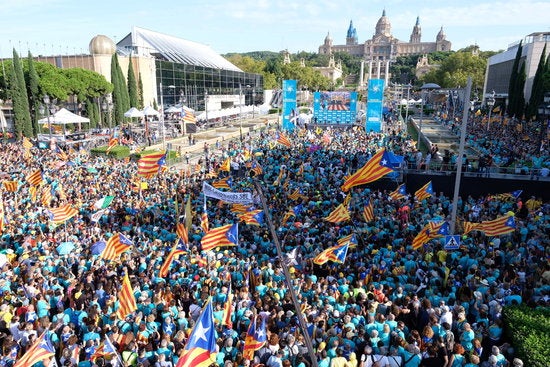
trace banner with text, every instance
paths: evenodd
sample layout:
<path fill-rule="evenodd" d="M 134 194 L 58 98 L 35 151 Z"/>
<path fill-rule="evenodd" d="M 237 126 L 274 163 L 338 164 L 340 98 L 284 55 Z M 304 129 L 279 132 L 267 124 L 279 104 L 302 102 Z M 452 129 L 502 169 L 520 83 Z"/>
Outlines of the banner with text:
<path fill-rule="evenodd" d="M 365 128 L 367 132 L 373 131 L 374 132 L 380 132 L 381 130 L 383 106 L 384 80 L 382 79 L 370 79 L 368 82 L 367 109 L 366 114 L 366 124 Z"/>
<path fill-rule="evenodd" d="M 313 107 L 314 121 L 319 124 L 352 124 L 355 122 L 357 111 L 357 92 L 314 92 L 314 102 Z"/>
<path fill-rule="evenodd" d="M 228 203 L 245 204 L 253 204 L 252 194 L 248 192 L 225 192 L 217 189 L 205 182 L 203 182 L 203 193 L 205 196 L 215 198 L 223 201 Z"/>
<path fill-rule="evenodd" d="M 297 116 L 296 110 L 297 108 L 297 80 L 283 80 L 282 91 L 283 98 L 282 109 L 282 129 L 285 131 L 293 131 L 295 127 L 295 120 L 293 117 Z"/>

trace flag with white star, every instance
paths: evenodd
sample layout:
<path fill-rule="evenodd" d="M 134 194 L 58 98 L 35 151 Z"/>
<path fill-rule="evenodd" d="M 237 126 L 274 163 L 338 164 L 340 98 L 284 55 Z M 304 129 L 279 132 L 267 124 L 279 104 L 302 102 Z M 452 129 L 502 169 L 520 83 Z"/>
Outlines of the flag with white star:
<path fill-rule="evenodd" d="M 177 362 L 176 367 L 207 367 L 216 362 L 216 335 L 214 325 L 214 320 L 211 300 L 209 300 L 198 319 L 189 337 L 188 341 Z"/>

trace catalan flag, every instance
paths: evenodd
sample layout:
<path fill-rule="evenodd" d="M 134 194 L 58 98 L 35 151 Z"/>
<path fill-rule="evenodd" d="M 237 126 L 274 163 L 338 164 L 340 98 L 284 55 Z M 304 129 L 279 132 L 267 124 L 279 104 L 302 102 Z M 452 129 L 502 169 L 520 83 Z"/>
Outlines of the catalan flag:
<path fill-rule="evenodd" d="M 130 314 L 137 310 L 137 306 L 134 294 L 133 289 L 129 280 L 128 274 L 125 274 L 123 279 L 121 288 L 118 294 L 118 298 L 119 306 L 116 312 L 117 316 L 121 319 L 123 319 Z"/>
<path fill-rule="evenodd" d="M 340 263 L 344 263 L 346 258 L 349 246 L 349 242 L 348 242 L 341 245 L 333 246 L 326 249 L 316 256 L 313 260 L 314 263 L 318 265 L 322 265 L 329 261 L 337 262 Z"/>
<path fill-rule="evenodd" d="M 252 164 L 251 171 L 257 176 L 261 175 L 263 172 L 263 170 L 261 166 L 258 162 L 254 161 Z"/>
<path fill-rule="evenodd" d="M 283 133 L 281 132 L 276 135 L 276 139 L 277 143 L 284 145 L 286 147 L 291 148 L 292 146 L 291 142 L 290 141 L 286 135 Z"/>
<path fill-rule="evenodd" d="M 481 222 L 478 230 L 483 232 L 487 236 L 498 236 L 508 234 L 514 231 L 516 227 L 515 219 L 513 215 L 508 215 L 497 218 L 493 220 Z"/>
<path fill-rule="evenodd" d="M 118 138 L 117 138 L 113 136 L 109 139 L 108 146 L 106 150 L 106 153 L 109 154 L 112 149 L 117 146 L 119 142 Z"/>
<path fill-rule="evenodd" d="M 122 234 L 118 233 L 120 234 L 115 234 L 109 238 L 104 249 L 100 255 L 103 259 L 108 260 L 114 261 L 118 259 L 120 255 L 133 246 L 133 242 L 128 238 Z"/>
<path fill-rule="evenodd" d="M 251 321 L 245 339 L 243 351 L 243 358 L 251 361 L 254 357 L 254 352 L 262 348 L 267 340 L 266 317 L 262 318 L 262 322 L 261 326 L 257 330 L 256 326 L 257 318 L 255 317 Z"/>
<path fill-rule="evenodd" d="M 219 170 L 223 171 L 230 172 L 231 166 L 231 160 L 230 158 L 226 158 L 222 164 L 220 165 Z"/>
<path fill-rule="evenodd" d="M 398 200 L 403 199 L 407 197 L 406 187 L 404 183 L 400 185 L 399 185 L 396 190 L 392 191 L 389 195 L 392 200 Z"/>
<path fill-rule="evenodd" d="M 100 358 L 108 356 L 113 355 L 113 354 L 117 356 L 117 359 L 120 358 L 116 349 L 110 340 L 108 335 L 105 335 L 105 339 L 90 357 L 90 359 L 93 363 L 98 358 Z"/>
<path fill-rule="evenodd" d="M 43 186 L 42 195 L 41 200 L 44 207 L 49 207 L 51 203 L 52 198 L 53 198 L 51 190 L 51 188 L 46 185 L 47 186 Z"/>
<path fill-rule="evenodd" d="M 523 191 L 524 190 L 516 190 L 512 192 L 511 192 L 493 195 L 489 196 L 490 199 L 497 200 L 502 200 L 502 201 L 515 199 L 516 200 L 520 197 Z"/>
<path fill-rule="evenodd" d="M 495 107 L 494 107 L 492 111 L 494 113 L 500 113 L 501 109 L 500 105 L 499 105 Z"/>
<path fill-rule="evenodd" d="M 288 220 L 293 216 L 295 216 L 295 213 L 292 211 L 287 211 L 283 216 L 281 225 L 284 226 L 285 226 Z"/>
<path fill-rule="evenodd" d="M 341 188 L 345 192 L 346 192 L 353 187 L 369 183 L 379 179 L 388 173 L 393 171 L 391 164 L 390 153 L 383 149 L 381 149 L 361 168 L 356 172 L 347 178 Z"/>
<path fill-rule="evenodd" d="M 29 150 L 33 147 L 33 144 L 27 137 L 23 137 L 22 141 L 22 145 L 24 149 Z"/>
<path fill-rule="evenodd" d="M 295 191 L 288 195 L 288 198 L 295 201 L 296 200 L 297 200 L 303 196 L 298 188 L 294 190 Z"/>
<path fill-rule="evenodd" d="M 31 198 L 31 202 L 35 203 L 37 200 L 38 191 L 36 186 L 30 186 L 29 189 L 29 193 Z"/>
<path fill-rule="evenodd" d="M 48 211 L 49 219 L 54 223 L 62 223 L 70 219 L 79 213 L 79 211 L 71 206 L 70 204 L 67 204 L 61 207 L 51 209 Z"/>
<path fill-rule="evenodd" d="M 218 189 L 226 189 L 230 190 L 233 183 L 232 178 L 228 176 L 224 178 L 213 182 L 212 185 L 214 187 Z"/>
<path fill-rule="evenodd" d="M 252 225 L 256 225 L 258 226 L 264 223 L 264 214 L 263 210 L 259 209 L 258 210 L 254 210 L 241 214 L 238 215 L 238 218 L 242 221 L 243 221 L 247 224 Z"/>
<path fill-rule="evenodd" d="M 26 181 L 31 185 L 35 186 L 39 186 L 42 182 L 42 173 L 40 169 L 36 170 L 26 176 Z"/>
<path fill-rule="evenodd" d="M 356 235 L 352 233 L 352 234 L 345 236 L 337 240 L 339 246 L 349 244 L 351 249 L 357 246 L 357 244 L 358 244 Z"/>
<path fill-rule="evenodd" d="M 166 258 L 160 269 L 159 274 L 160 277 L 163 278 L 167 276 L 171 265 L 174 259 L 179 255 L 187 253 L 188 249 L 186 245 L 181 238 L 174 244 L 171 250 L 166 257 Z"/>
<path fill-rule="evenodd" d="M 18 182 L 16 181 L 3 181 L 3 185 L 6 191 L 11 192 L 16 192 L 18 188 Z"/>
<path fill-rule="evenodd" d="M 417 201 L 421 201 L 430 197 L 434 194 L 434 193 L 431 181 L 429 181 L 415 192 L 415 198 Z"/>
<path fill-rule="evenodd" d="M 449 234 L 450 227 L 448 222 L 440 221 L 442 222 L 429 222 L 417 235 L 413 240 L 412 245 L 413 249 L 417 250 L 423 247 L 429 240 L 442 237 Z"/>
<path fill-rule="evenodd" d="M 12 367 L 30 367 L 38 363 L 55 356 L 55 348 L 51 341 L 49 334 L 49 331 L 45 330 L 41 335 L 27 351 Z"/>
<path fill-rule="evenodd" d="M 187 244 L 189 243 L 188 236 L 188 232 L 186 228 L 184 223 L 180 222 L 179 221 L 176 225 L 176 233 L 179 238 L 185 243 L 183 244 Z"/>
<path fill-rule="evenodd" d="M 57 157 L 63 161 L 67 161 L 69 157 L 68 156 L 59 146 L 56 146 L 55 152 L 56 152 Z"/>
<path fill-rule="evenodd" d="M 477 230 L 481 227 L 481 223 L 477 223 L 465 221 L 463 223 L 463 234 L 465 235 L 471 232 L 472 231 Z"/>
<path fill-rule="evenodd" d="M 374 210 L 371 199 L 370 201 L 369 199 L 363 209 L 363 217 L 366 223 L 367 222 L 368 223 L 374 220 Z"/>
<path fill-rule="evenodd" d="M 328 216 L 324 218 L 325 220 L 333 223 L 337 223 L 346 221 L 350 220 L 350 215 L 348 210 L 343 204 L 339 204 L 337 208 L 332 211 Z"/>
<path fill-rule="evenodd" d="M 203 237 L 201 241 L 202 251 L 208 251 L 213 249 L 217 247 L 226 246 L 234 246 L 238 245 L 238 224 L 229 224 L 211 230 Z"/>
<path fill-rule="evenodd" d="M 216 332 L 214 322 L 213 312 L 211 300 L 209 299 L 198 319 L 179 358 L 176 367 L 206 367 L 216 363 Z"/>
<path fill-rule="evenodd" d="M 241 204 L 235 203 L 236 204 L 232 204 L 230 211 L 233 213 L 238 214 L 242 214 L 247 212 L 250 211 L 251 207 L 250 205 Z"/>
<path fill-rule="evenodd" d="M 3 193 L 0 189 L 0 233 L 2 233 L 6 222 L 4 207 Z"/>
<path fill-rule="evenodd" d="M 158 152 L 160 153 L 155 153 L 144 156 L 138 160 L 138 175 L 149 177 L 154 175 L 160 172 L 162 166 L 166 164 L 166 152 Z"/>
<path fill-rule="evenodd" d="M 182 107 L 181 115 L 184 122 L 185 121 L 187 123 L 196 123 L 196 118 L 192 110 L 188 109 L 189 108 Z"/>
<path fill-rule="evenodd" d="M 223 315 L 222 320 L 222 325 L 226 326 L 228 330 L 232 330 L 233 326 L 231 319 L 231 312 L 232 308 L 233 296 L 231 287 L 231 283 L 229 286 L 226 302 L 225 300 Z"/>
<path fill-rule="evenodd" d="M 206 195 L 204 198 L 203 211 L 201 215 L 201 227 L 204 232 L 207 233 L 209 232 L 209 225 L 207 209 L 206 200 Z"/>

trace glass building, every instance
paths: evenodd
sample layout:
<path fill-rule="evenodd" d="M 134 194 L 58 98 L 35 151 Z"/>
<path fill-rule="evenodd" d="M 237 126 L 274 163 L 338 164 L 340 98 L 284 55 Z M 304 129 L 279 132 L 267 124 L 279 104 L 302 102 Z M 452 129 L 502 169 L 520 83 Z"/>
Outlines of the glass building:
<path fill-rule="evenodd" d="M 150 73 L 155 75 L 154 83 L 156 102 L 166 107 L 183 104 L 197 111 L 214 110 L 220 110 L 233 107 L 259 105 L 263 104 L 263 78 L 260 74 L 246 73 L 218 54 L 208 46 L 194 42 L 133 26 L 132 32 L 117 43 L 117 52 L 122 56 L 131 56 L 139 62 L 140 58 L 154 58 L 154 70 Z M 138 65 L 137 68 L 143 76 L 144 70 Z"/>

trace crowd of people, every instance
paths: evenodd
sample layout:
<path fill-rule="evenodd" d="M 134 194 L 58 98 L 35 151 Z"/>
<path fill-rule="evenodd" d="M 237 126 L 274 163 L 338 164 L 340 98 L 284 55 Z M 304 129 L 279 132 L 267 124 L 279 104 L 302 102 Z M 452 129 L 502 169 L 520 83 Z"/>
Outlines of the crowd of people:
<path fill-rule="evenodd" d="M 548 236 L 550 205 L 535 198 L 524 201 L 491 196 L 459 198 L 459 218 L 475 221 L 492 219 L 511 211 L 522 213 L 512 234 L 491 239 L 476 231 L 464 236 L 460 250 L 445 252 L 441 239 L 429 241 L 421 250 L 412 250 L 412 238 L 431 220 L 444 220 L 450 215 L 451 198 L 438 194 L 417 203 L 411 195 L 393 201 L 388 194 L 397 186 L 389 180 L 387 190 L 371 190 L 368 186 L 351 189 L 349 197 L 339 189 L 347 176 L 359 168 L 382 146 L 400 155 L 414 150 L 414 142 L 402 133 L 368 135 L 356 128 L 347 130 L 301 131 L 288 135 L 292 149 L 276 143 L 276 130 L 208 151 L 209 169 L 168 169 L 151 178 L 138 178 L 136 164 L 72 151 L 64 161 L 53 151 L 34 148 L 26 159 L 20 142 L 0 145 L 0 168 L 6 180 L 18 182 L 16 191 L 2 190 L 4 218 L 1 240 L 0 309 L 1 365 L 12 366 L 46 329 L 56 350 L 55 361 L 62 366 L 175 366 L 201 310 L 209 298 L 213 303 L 218 346 L 213 366 L 312 366 L 296 313 L 303 314 L 319 367 L 422 366 L 523 366 L 503 334 L 502 307 L 522 303 L 535 307 L 549 306 L 550 274 Z M 219 248 L 207 253 L 201 252 L 201 212 L 206 208 L 210 229 L 238 221 L 232 205 L 202 197 L 202 180 L 212 182 L 232 174 L 231 192 L 254 191 L 255 207 L 261 209 L 252 181 L 260 182 L 284 252 L 294 256 L 289 264 L 292 279 L 286 280 L 281 266 L 288 258 L 279 259 L 268 227 L 239 224 L 239 246 Z M 177 237 L 175 227 L 182 219 L 183 207 L 189 197 L 193 207 L 192 224 L 188 231 L 188 251 L 174 260 L 166 277 L 158 274 Z M 267 318 L 268 341 L 250 360 L 243 358 L 243 347 L 249 325 L 257 317 Z M 106 261 L 93 251 L 95 244 L 121 232 L 134 243 L 117 261 Z M 358 239 L 343 263 L 313 264 L 316 255 L 350 233 Z M 138 310 L 121 319 L 116 313 L 121 304 L 117 296 L 123 276 L 129 276 Z M 49 221 L 49 210 L 69 203 L 79 213 L 60 225 Z M 348 200 L 351 220 L 334 224 L 323 219 L 343 201 Z M 97 223 L 91 220 L 94 202 L 108 195 L 116 197 Z M 246 174 L 218 170 L 227 159 L 241 162 L 239 171 L 260 165 L 262 172 Z M 229 292 L 233 294 L 231 326 L 222 325 L 223 311 Z M 32 189 L 25 176 L 40 168 L 44 180 L 40 187 Z M 367 199 L 374 205 L 374 220 L 366 222 L 361 214 Z M 118 354 L 98 354 L 108 337 Z M 289 285 L 296 291 L 301 307 L 297 310 L 290 299 Z"/>

